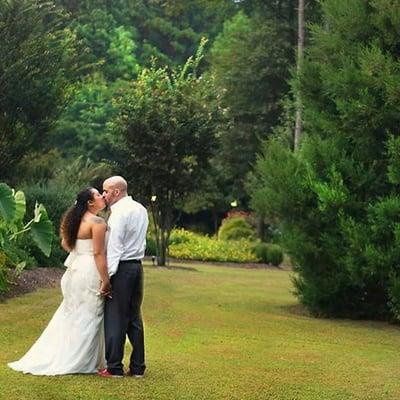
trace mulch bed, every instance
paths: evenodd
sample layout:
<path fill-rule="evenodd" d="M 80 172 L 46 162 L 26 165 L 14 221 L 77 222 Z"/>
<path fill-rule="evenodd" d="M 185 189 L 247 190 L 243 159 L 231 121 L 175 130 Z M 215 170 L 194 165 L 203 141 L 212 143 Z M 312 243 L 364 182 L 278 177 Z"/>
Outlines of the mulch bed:
<path fill-rule="evenodd" d="M 14 275 L 9 277 L 11 282 L 8 292 L 0 295 L 0 301 L 5 301 L 6 299 L 22 295 L 33 291 L 39 288 L 47 288 L 59 286 L 61 277 L 65 271 L 65 268 L 45 268 L 40 267 L 29 270 L 25 270 L 17 279 Z"/>

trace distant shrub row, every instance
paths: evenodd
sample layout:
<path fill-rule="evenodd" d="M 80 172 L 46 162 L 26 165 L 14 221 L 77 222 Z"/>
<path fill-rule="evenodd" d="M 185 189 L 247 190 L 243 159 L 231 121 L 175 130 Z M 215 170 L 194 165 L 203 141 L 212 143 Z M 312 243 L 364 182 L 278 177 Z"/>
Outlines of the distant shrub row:
<path fill-rule="evenodd" d="M 248 263 L 254 263 L 259 262 L 270 263 L 277 266 L 283 261 L 283 252 L 279 246 L 259 242 L 252 237 L 252 240 L 241 238 L 237 240 L 226 240 L 219 237 L 211 237 L 198 234 L 181 229 L 176 229 L 171 232 L 169 251 L 169 256 L 174 258 L 191 260 Z M 154 241 L 150 236 L 147 241 L 147 248 L 146 253 L 149 255 L 155 255 L 156 251 Z"/>

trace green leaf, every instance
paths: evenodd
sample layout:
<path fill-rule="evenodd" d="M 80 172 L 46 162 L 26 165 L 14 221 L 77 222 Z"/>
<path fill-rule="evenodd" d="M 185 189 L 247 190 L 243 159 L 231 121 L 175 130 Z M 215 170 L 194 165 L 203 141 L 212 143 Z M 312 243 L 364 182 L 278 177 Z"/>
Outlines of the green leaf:
<path fill-rule="evenodd" d="M 4 183 L 0 183 L 0 214 L 5 220 L 9 221 L 13 219 L 15 215 L 16 209 L 16 203 L 13 194 L 12 190 L 9 186 Z"/>
<path fill-rule="evenodd" d="M 26 266 L 26 262 L 25 261 L 18 263 L 15 267 L 15 274 L 16 276 L 20 276 L 20 275 Z"/>
<path fill-rule="evenodd" d="M 43 211 L 44 210 L 47 216 L 47 213 L 44 206 L 43 205 L 36 202 L 34 212 L 34 222 L 37 223 L 41 220 L 41 215 Z"/>
<path fill-rule="evenodd" d="M 14 219 L 22 221 L 25 215 L 26 211 L 26 199 L 24 193 L 21 191 L 17 191 L 14 196 L 16 204 L 16 207 Z"/>
<path fill-rule="evenodd" d="M 45 207 L 41 204 L 36 204 L 35 211 L 35 216 L 33 224 L 31 226 L 31 234 L 35 243 L 44 254 L 48 257 L 51 251 L 51 246 L 54 234 L 53 226 L 51 222 L 48 217 Z"/>

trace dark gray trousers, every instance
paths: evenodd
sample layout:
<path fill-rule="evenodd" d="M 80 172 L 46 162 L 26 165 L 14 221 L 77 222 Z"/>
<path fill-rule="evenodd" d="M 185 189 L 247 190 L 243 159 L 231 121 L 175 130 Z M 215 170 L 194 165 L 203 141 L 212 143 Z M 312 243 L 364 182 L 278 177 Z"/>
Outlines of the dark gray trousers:
<path fill-rule="evenodd" d="M 105 305 L 104 323 L 105 329 L 105 345 L 107 368 L 110 373 L 118 375 L 123 375 L 123 363 L 124 347 L 127 334 L 133 349 L 130 359 L 130 371 L 134 374 L 143 374 L 145 369 L 144 331 L 141 313 L 141 306 L 143 298 L 143 268 L 141 262 L 123 262 L 119 264 L 117 273 L 111 277 L 112 293 L 112 299 L 106 298 Z"/>

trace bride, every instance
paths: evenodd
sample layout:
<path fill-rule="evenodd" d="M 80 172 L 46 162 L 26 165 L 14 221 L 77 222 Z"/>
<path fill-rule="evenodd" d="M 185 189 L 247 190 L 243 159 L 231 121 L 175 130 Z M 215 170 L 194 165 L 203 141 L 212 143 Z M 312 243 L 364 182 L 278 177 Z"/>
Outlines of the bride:
<path fill-rule="evenodd" d="M 87 188 L 77 195 L 75 205 L 64 214 L 61 224 L 62 247 L 70 253 L 65 262 L 67 269 L 61 280 L 61 286 L 63 297 L 63 301 L 42 334 L 26 354 L 18 361 L 7 364 L 14 370 L 37 375 L 56 375 L 78 373 L 96 373 L 98 369 L 105 368 L 103 320 L 103 310 L 104 296 L 110 296 L 110 283 L 107 270 L 105 250 L 105 239 L 107 226 L 104 220 L 97 216 L 98 212 L 105 208 L 105 202 L 101 194 L 95 188 Z"/>

